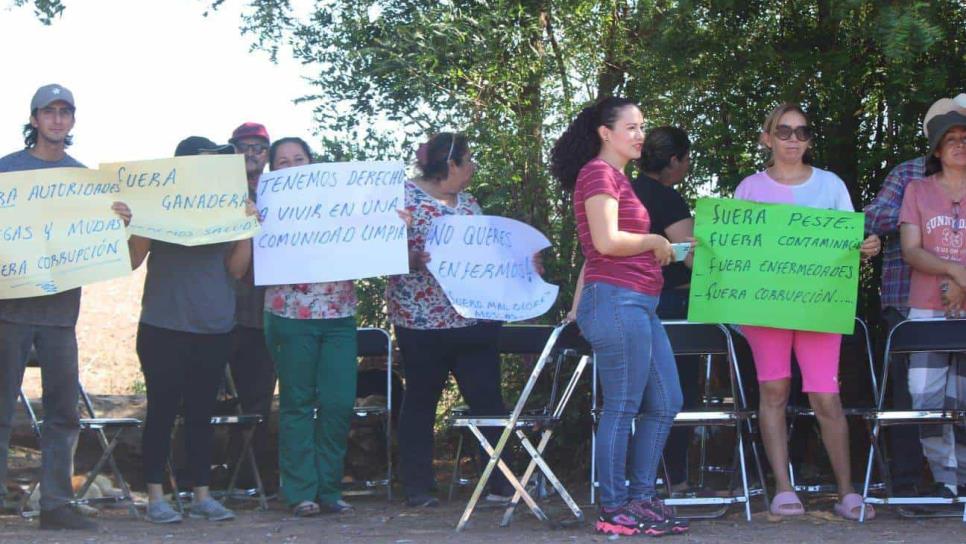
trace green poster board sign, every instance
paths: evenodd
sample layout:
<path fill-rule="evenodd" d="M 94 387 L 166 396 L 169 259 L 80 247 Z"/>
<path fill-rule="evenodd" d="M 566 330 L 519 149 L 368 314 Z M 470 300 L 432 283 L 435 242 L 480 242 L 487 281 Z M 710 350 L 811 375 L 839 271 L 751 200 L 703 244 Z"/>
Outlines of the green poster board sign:
<path fill-rule="evenodd" d="M 688 319 L 695 322 L 745 324 L 803 330 L 849 334 L 853 331 L 859 271 L 859 248 L 864 236 L 864 214 L 728 199 L 701 198 L 697 203 L 694 233 L 698 244 L 695 250 Z"/>

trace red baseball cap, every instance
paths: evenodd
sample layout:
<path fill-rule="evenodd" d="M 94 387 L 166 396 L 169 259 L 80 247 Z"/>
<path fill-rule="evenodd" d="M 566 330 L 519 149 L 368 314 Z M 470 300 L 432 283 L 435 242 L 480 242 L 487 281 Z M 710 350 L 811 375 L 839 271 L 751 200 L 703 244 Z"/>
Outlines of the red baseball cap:
<path fill-rule="evenodd" d="M 234 130 L 228 142 L 234 144 L 239 140 L 245 138 L 259 138 L 264 139 L 266 143 L 270 142 L 270 138 L 265 126 L 261 124 L 253 122 L 245 122 Z"/>

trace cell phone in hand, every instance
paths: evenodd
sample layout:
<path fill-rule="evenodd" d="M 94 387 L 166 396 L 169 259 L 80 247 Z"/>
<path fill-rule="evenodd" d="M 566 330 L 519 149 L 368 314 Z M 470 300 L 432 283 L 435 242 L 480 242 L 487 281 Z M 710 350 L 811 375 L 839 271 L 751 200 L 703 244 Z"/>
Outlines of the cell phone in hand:
<path fill-rule="evenodd" d="M 685 242 L 681 243 L 672 243 L 671 246 L 674 253 L 674 262 L 682 262 L 686 258 L 689 253 L 691 249 L 692 244 L 689 242 Z"/>

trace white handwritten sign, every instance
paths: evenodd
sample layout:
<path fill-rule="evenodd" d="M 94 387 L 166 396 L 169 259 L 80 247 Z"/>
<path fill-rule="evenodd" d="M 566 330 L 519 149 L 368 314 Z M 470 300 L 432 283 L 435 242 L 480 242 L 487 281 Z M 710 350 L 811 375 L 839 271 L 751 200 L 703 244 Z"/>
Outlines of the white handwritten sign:
<path fill-rule="evenodd" d="M 550 246 L 549 240 L 541 233 L 527 224 L 503 217 L 462 215 L 435 218 L 426 242 L 426 250 L 432 257 L 427 267 L 440 284 L 451 303 L 460 315 L 470 318 L 510 321 L 518 321 L 537 317 L 545 313 L 555 301 L 559 290 L 558 286 L 546 283 L 534 269 L 532 256 L 542 249 Z"/>
<path fill-rule="evenodd" d="M 283 169 L 263 174 L 260 178 L 257 193 L 257 205 L 263 221 L 261 232 L 253 239 L 255 285 L 270 285 L 327 282 L 408 273 L 407 228 L 397 211 L 404 208 L 404 165 L 400 162 L 371 162 L 323 163 Z"/>
<path fill-rule="evenodd" d="M 49 295 L 99 281 L 127 275 L 131 272 L 126 231 L 122 221 L 111 209 L 112 202 L 118 199 L 118 185 L 104 172 L 79 168 L 53 168 L 0 174 L 0 299 L 7 299 Z"/>
<path fill-rule="evenodd" d="M 248 191 L 243 157 L 239 155 L 200 155 L 151 160 L 101 164 L 100 169 L 109 173 L 120 189 L 120 200 L 129 205 L 133 215 L 129 229 L 132 234 L 177 244 L 191 246 L 251 238 L 258 229 L 257 219 L 245 214 Z"/>

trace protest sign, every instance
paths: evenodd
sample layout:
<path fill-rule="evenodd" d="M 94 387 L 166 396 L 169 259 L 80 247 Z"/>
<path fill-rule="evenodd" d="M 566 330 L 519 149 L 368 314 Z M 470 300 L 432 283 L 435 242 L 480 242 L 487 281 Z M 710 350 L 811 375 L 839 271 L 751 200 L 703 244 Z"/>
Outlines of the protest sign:
<path fill-rule="evenodd" d="M 254 239 L 254 269 L 256 285 L 296 284 L 335 281 L 408 273 L 408 250 L 406 225 L 396 211 L 404 209 L 404 165 L 400 162 L 378 161 L 373 162 L 321 163 L 289 168 L 263 174 L 260 178 L 257 193 L 257 204 L 263 220 L 262 230 Z"/>
<path fill-rule="evenodd" d="M 198 155 L 152 160 L 101 164 L 100 166 L 120 188 L 120 199 L 131 208 L 133 215 L 129 233 L 148 238 L 182 245 L 191 246 L 251 238 L 259 230 L 257 218 L 245 214 L 248 192 L 244 161 L 242 155 Z"/>
<path fill-rule="evenodd" d="M 746 324 L 820 332 L 851 333 L 854 325 L 859 267 L 859 248 L 863 239 L 864 214 L 786 205 L 763 204 L 740 200 L 702 198 L 697 203 L 694 233 L 699 245 L 695 248 L 688 319 L 698 322 Z"/>
<path fill-rule="evenodd" d="M 555 301 L 559 290 L 558 286 L 546 283 L 535 270 L 533 264 L 533 255 L 551 244 L 542 233 L 525 223 L 502 217 L 475 215 L 451 215 L 435 218 L 426 240 L 425 250 L 432 257 L 427 267 L 440 284 L 452 305 L 462 317 L 506 321 L 518 321 L 537 317 L 548 311 Z"/>
<path fill-rule="evenodd" d="M 118 200 L 118 186 L 110 176 L 100 171 L 81 168 L 58 168 L 4 173 L 0 174 L 0 228 L 2 235 L 0 246 L 0 299 L 7 299 L 49 295 L 99 281 L 126 275 L 131 272 L 126 233 L 122 220 L 110 209 L 113 201 Z"/>

